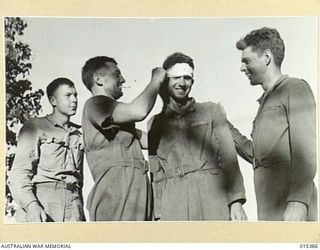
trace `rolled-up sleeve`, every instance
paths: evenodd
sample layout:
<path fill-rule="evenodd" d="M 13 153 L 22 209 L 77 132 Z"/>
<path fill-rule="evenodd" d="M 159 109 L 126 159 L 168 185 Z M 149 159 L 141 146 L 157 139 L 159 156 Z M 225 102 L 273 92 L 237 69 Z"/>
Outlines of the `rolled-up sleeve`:
<path fill-rule="evenodd" d="M 38 159 L 37 146 L 37 132 L 35 127 L 32 122 L 28 121 L 21 129 L 18 138 L 16 152 L 13 164 L 11 169 L 8 174 L 8 185 L 12 194 L 13 198 L 17 203 L 20 206 L 25 210 L 29 204 L 34 201 L 38 201 L 33 191 L 33 186 L 32 179 L 34 175 L 35 167 L 37 163 Z"/>
<path fill-rule="evenodd" d="M 288 113 L 290 150 L 291 156 L 291 168 L 289 176 L 290 186 L 287 201 L 298 201 L 308 205 L 310 204 L 314 186 L 313 182 L 316 172 L 316 107 L 313 94 L 308 84 L 302 80 L 291 84 L 289 88 L 288 103 L 287 111 Z"/>
<path fill-rule="evenodd" d="M 243 203 L 246 201 L 245 195 L 245 191 L 243 182 L 243 178 L 239 168 L 238 159 L 237 161 L 236 151 L 230 130 L 227 123 L 227 120 L 223 111 L 220 106 L 215 106 L 213 116 L 214 120 L 213 129 L 218 144 L 219 150 L 219 156 L 222 167 L 226 180 L 226 184 L 228 200 L 229 204 L 230 204 L 236 201 L 239 201 Z"/>
<path fill-rule="evenodd" d="M 104 96 L 96 96 L 88 100 L 87 107 L 87 112 L 88 118 L 94 125 L 99 127 L 103 129 L 107 129 L 113 126 L 112 122 L 113 123 L 112 115 L 113 111 L 118 104 L 119 102 L 116 101 L 108 97 Z"/>

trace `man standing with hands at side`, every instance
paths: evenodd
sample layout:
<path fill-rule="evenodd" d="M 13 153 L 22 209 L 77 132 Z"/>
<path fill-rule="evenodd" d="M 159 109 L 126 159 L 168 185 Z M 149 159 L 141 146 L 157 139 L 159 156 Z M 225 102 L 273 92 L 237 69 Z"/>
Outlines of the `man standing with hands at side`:
<path fill-rule="evenodd" d="M 255 119 L 253 123 L 252 136 L 252 141 L 244 136 L 229 123 L 237 151 L 243 158 L 253 164 L 255 190 L 256 194 L 259 220 L 275 221 L 279 220 L 290 221 L 317 221 L 317 192 L 313 181 L 316 171 L 316 108 L 313 94 L 308 84 L 303 80 L 283 75 L 281 71 L 281 66 L 284 56 L 285 47 L 278 30 L 269 28 L 262 28 L 257 30 L 253 30 L 236 44 L 237 48 L 242 51 L 242 58 L 241 71 L 245 73 L 252 86 L 261 85 L 264 91 L 263 95 L 258 101 L 260 105 Z"/>
<path fill-rule="evenodd" d="M 53 110 L 52 114 L 42 117 L 31 119 L 25 123 L 19 133 L 17 149 L 13 165 L 9 175 L 8 183 L 14 199 L 18 205 L 17 214 L 16 218 L 18 222 L 59 222 L 84 221 L 83 200 L 81 188 L 83 184 L 83 155 L 84 155 L 82 135 L 80 131 L 80 126 L 75 124 L 70 121 L 70 117 L 76 114 L 77 106 L 77 92 L 73 82 L 66 78 L 57 78 L 47 86 L 47 95 Z"/>

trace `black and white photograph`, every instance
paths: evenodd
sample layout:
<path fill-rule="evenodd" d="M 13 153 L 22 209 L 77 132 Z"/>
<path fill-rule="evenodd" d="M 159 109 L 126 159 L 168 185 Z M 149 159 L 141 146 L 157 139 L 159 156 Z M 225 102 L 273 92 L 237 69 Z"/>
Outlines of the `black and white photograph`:
<path fill-rule="evenodd" d="M 5 16 L 2 20 L 4 24 L 6 131 L 5 199 L 4 224 L 41 223 L 75 223 L 146 222 L 150 223 L 216 221 L 229 223 L 266 222 L 318 222 L 317 121 L 317 16 L 194 18 L 134 18 Z"/>

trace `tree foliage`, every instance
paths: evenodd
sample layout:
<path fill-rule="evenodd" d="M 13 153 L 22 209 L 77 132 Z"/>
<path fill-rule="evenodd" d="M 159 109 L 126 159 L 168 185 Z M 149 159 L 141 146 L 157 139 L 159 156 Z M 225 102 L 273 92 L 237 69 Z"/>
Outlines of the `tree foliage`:
<path fill-rule="evenodd" d="M 11 168 L 14 157 L 14 149 L 17 143 L 17 138 L 16 131 L 18 126 L 22 124 L 27 120 L 38 115 L 41 110 L 40 100 L 44 93 L 41 89 L 34 91 L 32 89 L 32 83 L 27 78 L 32 67 L 31 60 L 31 55 L 32 57 L 30 46 L 19 39 L 24 36 L 24 31 L 27 27 L 26 21 L 18 17 L 7 17 L 4 19 L 5 35 L 5 54 L 6 98 L 6 141 L 7 145 L 6 164 L 6 174 Z M 7 198 L 6 207 L 6 214 L 9 213 L 14 214 L 14 209 L 10 204 L 12 199 L 8 188 L 6 185 L 6 194 Z"/>

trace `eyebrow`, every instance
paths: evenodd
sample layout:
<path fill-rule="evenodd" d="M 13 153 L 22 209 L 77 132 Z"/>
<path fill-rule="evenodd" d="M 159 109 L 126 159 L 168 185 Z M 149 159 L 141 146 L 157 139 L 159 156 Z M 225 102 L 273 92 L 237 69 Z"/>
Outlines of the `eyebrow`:
<path fill-rule="evenodd" d="M 240 60 L 243 61 L 241 62 L 250 61 L 250 58 L 246 57 L 245 57 Z"/>
<path fill-rule="evenodd" d="M 117 69 L 112 73 L 117 74 L 121 74 L 121 73 L 120 69 Z"/>

